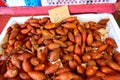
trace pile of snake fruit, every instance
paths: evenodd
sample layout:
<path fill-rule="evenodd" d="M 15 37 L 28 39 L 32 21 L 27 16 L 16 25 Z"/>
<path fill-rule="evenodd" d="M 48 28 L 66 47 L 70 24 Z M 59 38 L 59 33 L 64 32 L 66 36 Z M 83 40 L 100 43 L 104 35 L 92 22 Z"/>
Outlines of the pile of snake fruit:
<path fill-rule="evenodd" d="M 2 49 L 2 52 L 0 56 L 0 80 L 120 80 L 120 53 L 115 49 L 118 48 L 118 47 L 114 39 L 108 36 L 104 36 L 106 35 L 106 33 L 99 31 L 101 30 L 105 31 L 109 20 L 108 18 L 102 19 L 101 18 L 98 22 L 94 21 L 91 21 L 83 22 L 79 20 L 75 16 L 71 16 L 57 23 L 55 23 L 51 22 L 49 17 L 37 18 L 32 17 L 28 19 L 22 24 L 14 23 L 16 24 L 10 25 L 10 26 L 7 30 L 5 38 L 5 42 L 1 45 Z"/>

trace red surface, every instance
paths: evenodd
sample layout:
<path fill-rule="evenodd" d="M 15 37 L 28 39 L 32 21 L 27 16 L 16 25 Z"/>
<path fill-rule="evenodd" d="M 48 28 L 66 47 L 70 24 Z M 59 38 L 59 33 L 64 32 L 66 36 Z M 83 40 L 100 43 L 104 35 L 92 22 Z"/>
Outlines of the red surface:
<path fill-rule="evenodd" d="M 6 6 L 4 2 L 2 1 L 4 0 L 0 0 L 0 6 Z"/>
<path fill-rule="evenodd" d="M 5 15 L 7 16 L 3 15 L 5 16 L 1 15 L 0 16 L 0 33 L 1 33 L 4 27 L 7 23 L 11 16 Z"/>
<path fill-rule="evenodd" d="M 48 10 L 54 8 L 58 6 L 45 6 L 43 7 L 13 7 L 9 8 L 5 7 L 1 9 L 0 10 L 0 14 L 5 14 L 10 15 L 8 14 L 13 15 L 39 15 L 48 14 Z M 106 12 L 111 13 L 115 11 L 114 4 L 90 4 L 84 5 L 86 4 L 82 5 L 77 5 L 69 6 L 69 9 L 71 14 L 78 13 L 87 13 L 92 12 L 97 13 Z"/>

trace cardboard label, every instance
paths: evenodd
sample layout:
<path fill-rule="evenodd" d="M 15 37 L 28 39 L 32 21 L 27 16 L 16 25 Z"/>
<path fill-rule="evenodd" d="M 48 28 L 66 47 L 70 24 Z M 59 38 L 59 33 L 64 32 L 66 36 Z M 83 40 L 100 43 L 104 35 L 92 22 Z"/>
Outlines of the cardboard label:
<path fill-rule="evenodd" d="M 70 17 L 70 12 L 69 14 L 68 6 L 64 6 L 60 7 L 49 10 L 48 11 L 51 21 L 52 22 L 56 23 L 59 22 L 64 19 L 68 17 Z"/>

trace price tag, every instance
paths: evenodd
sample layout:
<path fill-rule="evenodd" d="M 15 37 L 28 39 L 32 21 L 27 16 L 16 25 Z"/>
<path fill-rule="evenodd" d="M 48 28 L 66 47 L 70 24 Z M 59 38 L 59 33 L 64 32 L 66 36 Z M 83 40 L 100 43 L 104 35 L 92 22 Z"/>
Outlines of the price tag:
<path fill-rule="evenodd" d="M 70 17 L 70 12 L 69 14 L 68 6 L 60 6 L 62 7 L 55 8 L 48 11 L 51 21 L 51 22 L 55 23 L 59 22 L 64 19 L 68 17 Z"/>

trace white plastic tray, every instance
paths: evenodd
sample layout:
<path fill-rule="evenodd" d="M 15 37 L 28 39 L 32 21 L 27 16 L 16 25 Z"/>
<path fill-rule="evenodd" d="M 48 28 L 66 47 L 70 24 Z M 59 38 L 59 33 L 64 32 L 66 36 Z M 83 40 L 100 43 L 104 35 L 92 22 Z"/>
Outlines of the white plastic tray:
<path fill-rule="evenodd" d="M 108 23 L 107 24 L 107 28 L 108 36 L 113 38 L 113 40 L 114 38 L 116 42 L 118 47 L 116 50 L 120 52 L 120 35 L 119 37 L 120 33 L 120 30 L 113 16 L 111 15 L 113 14 L 103 13 L 101 14 L 80 14 L 74 15 L 72 16 L 77 16 L 79 20 L 83 22 L 92 21 L 96 21 L 97 22 L 101 19 L 105 18 L 109 18 L 110 19 Z M 8 27 L 14 23 L 16 23 L 16 22 L 20 24 L 24 23 L 27 19 L 31 17 L 31 16 L 27 17 L 12 17 L 8 22 L 1 34 L 0 37 L 0 45 L 4 43 L 4 37 L 6 33 Z M 33 16 L 36 18 L 41 18 L 46 16 Z M 0 54 L 2 50 L 0 47 Z"/>

